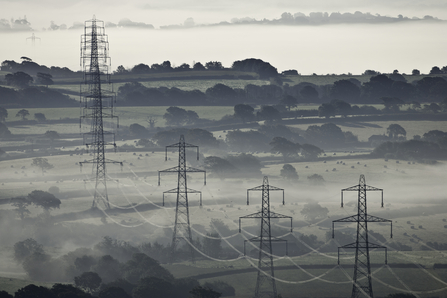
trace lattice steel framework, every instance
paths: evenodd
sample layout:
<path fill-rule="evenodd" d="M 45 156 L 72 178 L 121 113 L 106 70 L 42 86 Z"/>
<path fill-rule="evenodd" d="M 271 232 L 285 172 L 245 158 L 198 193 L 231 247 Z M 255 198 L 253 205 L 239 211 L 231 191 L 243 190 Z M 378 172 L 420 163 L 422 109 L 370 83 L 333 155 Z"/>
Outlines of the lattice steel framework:
<path fill-rule="evenodd" d="M 368 237 L 368 222 L 391 222 L 391 239 L 392 237 L 392 221 L 385 219 L 373 216 L 367 214 L 367 206 L 366 195 L 367 191 L 381 191 L 381 206 L 383 209 L 383 189 L 381 189 L 366 185 L 365 180 L 365 175 L 360 175 L 359 184 L 345 189 L 341 189 L 341 207 L 343 207 L 343 192 L 348 191 L 358 191 L 358 213 L 355 215 L 340 219 L 332 222 L 332 236 L 334 239 L 334 222 L 357 222 L 357 227 L 356 242 L 342 246 L 337 250 L 344 249 L 355 249 L 355 258 L 352 293 L 350 298 L 356 298 L 362 296 L 370 297 L 373 298 L 373 292 L 371 280 L 370 253 L 370 249 L 385 249 L 385 263 L 387 263 L 387 247 L 369 242 Z"/>
<path fill-rule="evenodd" d="M 178 187 L 171 190 L 165 191 L 163 194 L 163 206 L 164 204 L 164 193 L 177 193 L 175 220 L 171 249 L 172 262 L 174 259 L 177 247 L 180 240 L 184 240 L 189 244 L 191 255 L 191 261 L 194 262 L 194 251 L 192 245 L 192 238 L 190 226 L 189 212 L 188 193 L 200 193 L 202 192 L 191 189 L 187 187 L 187 173 L 204 173 L 204 183 L 206 186 L 206 171 L 190 167 L 186 165 L 186 148 L 197 148 L 197 161 L 199 158 L 199 147 L 197 146 L 186 143 L 183 135 L 181 135 L 179 143 L 167 146 L 165 150 L 165 160 L 167 160 L 167 152 L 168 148 L 178 148 L 179 155 L 178 166 L 164 170 L 158 172 L 158 185 L 160 185 L 160 173 L 178 173 Z M 200 206 L 202 202 L 200 194 Z"/>
<path fill-rule="evenodd" d="M 123 165 L 121 162 L 106 159 L 105 150 L 105 145 L 112 145 L 116 148 L 114 132 L 104 131 L 104 125 L 109 124 L 113 126 L 116 119 L 118 127 L 118 117 L 114 115 L 114 106 L 115 96 L 108 71 L 110 66 L 110 58 L 108 55 L 108 38 L 105 33 L 104 22 L 97 20 L 93 15 L 93 19 L 85 22 L 84 33 L 81 37 L 81 65 L 84 74 L 80 89 L 81 109 L 80 126 L 83 119 L 90 119 L 91 128 L 90 132 L 83 134 L 84 143 L 93 154 L 93 158 L 91 160 L 80 162 L 81 167 L 87 163 L 93 164 L 92 169 L 93 174 L 92 178 L 95 182 L 95 190 L 92 208 L 96 208 L 101 200 L 107 209 L 110 209 L 107 188 L 106 164 L 111 163 Z M 110 123 L 104 123 L 104 118 L 110 118 Z M 90 138 L 90 142 L 85 140 Z"/>
<path fill-rule="evenodd" d="M 261 211 L 256 213 L 245 216 L 239 218 L 239 232 L 241 232 L 241 219 L 248 218 L 252 219 L 257 218 L 261 219 L 261 227 L 260 236 L 249 239 L 250 242 L 259 242 L 259 250 L 258 269 L 257 280 L 254 298 L 267 297 L 277 298 L 277 292 L 276 283 L 274 277 L 274 270 L 272 248 L 272 242 L 287 242 L 287 240 L 280 239 L 272 236 L 270 219 L 275 218 L 283 218 L 291 220 L 291 233 L 292 231 L 292 217 L 279 214 L 270 210 L 270 191 L 283 191 L 283 198 L 282 202 L 284 206 L 284 189 L 279 188 L 269 185 L 267 175 L 263 179 L 263 185 L 253 188 L 247 190 L 247 205 L 249 205 L 249 191 L 262 191 L 262 207 Z M 244 243 L 244 255 L 245 253 L 245 245 L 247 239 Z"/>

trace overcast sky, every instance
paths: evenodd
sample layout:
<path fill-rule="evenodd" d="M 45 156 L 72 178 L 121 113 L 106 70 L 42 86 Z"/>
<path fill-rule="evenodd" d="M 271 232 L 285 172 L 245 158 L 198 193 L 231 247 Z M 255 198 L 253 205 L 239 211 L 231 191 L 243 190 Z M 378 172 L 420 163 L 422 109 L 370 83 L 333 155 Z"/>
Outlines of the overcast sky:
<path fill-rule="evenodd" d="M 409 74 L 415 68 L 427 74 L 433 66 L 446 66 L 445 57 L 447 22 L 401 22 L 385 24 L 353 24 L 314 26 L 272 26 L 258 25 L 234 27 L 222 26 L 205 28 L 173 30 L 120 30 L 110 27 L 105 29 L 109 37 L 113 71 L 119 64 L 129 68 L 139 63 L 152 64 L 169 60 L 174 64 L 214 61 L 221 61 L 225 67 L 230 67 L 233 61 L 249 58 L 257 58 L 269 62 L 279 70 L 296 69 L 303 74 L 351 73 L 358 74 L 369 68 L 382 72 L 391 72 L 396 69 Z M 295 13 L 326 12 L 353 13 L 357 11 L 396 18 L 400 14 L 409 18 L 429 15 L 447 21 L 447 0 L 294 0 L 137 0 L 0 0 L 0 19 L 8 20 L 26 17 L 32 28 L 41 39 L 41 43 L 32 48 L 27 40 L 31 33 L 0 33 L 2 40 L 9 45 L 0 49 L 0 60 L 18 60 L 22 56 L 28 56 L 38 63 L 48 65 L 65 66 L 75 70 L 79 70 L 79 46 L 81 30 L 46 31 L 52 22 L 70 27 L 75 23 L 82 25 L 94 15 L 100 20 L 116 24 L 125 18 L 138 23 L 151 24 L 157 29 L 161 26 L 183 24 L 186 19 L 193 17 L 195 24 L 214 24 L 224 21 L 231 22 L 232 18 L 279 19 L 283 12 Z"/>

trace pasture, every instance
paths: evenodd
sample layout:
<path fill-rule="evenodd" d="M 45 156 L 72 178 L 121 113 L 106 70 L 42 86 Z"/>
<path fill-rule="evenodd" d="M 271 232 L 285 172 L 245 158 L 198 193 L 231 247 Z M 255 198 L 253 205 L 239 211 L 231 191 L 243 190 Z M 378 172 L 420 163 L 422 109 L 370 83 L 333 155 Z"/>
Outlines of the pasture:
<path fill-rule="evenodd" d="M 445 187 L 447 165 L 443 162 L 433 165 L 393 160 L 371 159 L 363 154 L 346 151 L 327 151 L 325 157 L 315 162 L 290 162 L 297 170 L 299 177 L 298 181 L 284 181 L 279 175 L 284 162 L 280 156 L 268 152 L 255 154 L 263 161 L 262 174 L 242 179 L 231 178 L 221 179 L 208 172 L 207 185 L 203 185 L 203 176 L 199 174 L 188 174 L 188 187 L 202 191 L 203 206 L 199 207 L 199 197 L 193 194 L 189 195 L 191 224 L 194 238 L 200 237 L 209 228 L 211 219 L 221 219 L 234 234 L 230 243 L 222 242 L 224 247 L 231 245 L 241 254 L 244 239 L 249 238 L 257 231 L 259 223 L 254 220 L 243 220 L 243 235 L 238 234 L 238 218 L 260 211 L 260 192 L 250 194 L 250 205 L 246 206 L 246 190 L 262 184 L 262 176 L 268 176 L 270 184 L 285 189 L 285 206 L 281 205 L 282 196 L 278 193 L 271 193 L 271 208 L 276 212 L 293 217 L 294 236 L 315 234 L 324 244 L 332 241 L 325 236 L 331 230 L 331 221 L 355 214 L 356 210 L 357 194 L 353 192 L 344 195 L 345 208 L 340 208 L 340 190 L 357 184 L 360 175 L 364 174 L 368 185 L 384 189 L 384 209 L 380 205 L 380 193 L 368 193 L 368 214 L 393 219 L 393 239 L 389 238 L 390 226 L 382 224 L 370 224 L 369 229 L 384 236 L 387 244 L 400 242 L 413 248 L 413 252 L 389 251 L 389 267 L 380 267 L 383 262 L 383 252 L 373 253 L 374 272 L 373 284 L 376 296 L 384 296 L 389 293 L 401 291 L 407 287 L 420 292 L 419 297 L 444 296 L 447 271 L 431 269 L 434 263 L 445 263 L 444 251 L 419 251 L 426 242 L 445 243 L 447 210 L 445 206 Z M 18 110 L 8 109 L 11 133 L 19 135 L 39 136 L 50 130 L 58 130 L 64 140 L 77 141 L 68 147 L 35 153 L 45 157 L 55 167 L 43 173 L 39 169 L 31 167 L 32 157 L 23 152 L 7 152 L 14 158 L 0 162 L 1 198 L 5 199 L 27 194 L 36 189 L 47 191 L 53 186 L 59 187 L 60 208 L 50 211 L 57 223 L 70 230 L 70 234 L 58 236 L 74 238 L 65 245 L 44 248 L 60 255 L 74 249 L 81 241 L 92 244 L 107 235 L 117 239 L 134 243 L 159 241 L 165 244 L 169 243 L 175 212 L 175 195 L 167 195 L 162 207 L 163 192 L 177 186 L 176 175 L 163 174 L 158 187 L 158 171 L 178 165 L 178 156 L 176 151 L 168 151 L 168 161 L 163 160 L 165 151 L 128 147 L 118 148 L 117 153 L 107 152 L 107 158 L 124 162 L 123 169 L 118 165 L 107 165 L 107 172 L 111 179 L 108 183 L 109 200 L 113 208 L 99 216 L 86 216 L 85 212 L 91 207 L 95 182 L 87 181 L 92 175 L 91 165 L 85 165 L 81 171 L 78 163 L 91 159 L 91 155 L 82 150 L 81 141 L 70 134 L 80 133 L 78 123 L 55 123 L 21 124 L 15 116 Z M 351 290 L 349 278 L 352 274 L 352 255 L 348 257 L 340 268 L 336 267 L 336 255 L 312 253 L 303 257 L 284 258 L 275 261 L 275 266 L 290 266 L 276 271 L 278 291 L 285 297 L 311 297 L 318 286 L 319 297 L 348 296 Z M 223 280 L 234 286 L 238 297 L 252 297 L 257 272 L 227 274 L 230 270 L 247 269 L 258 263 L 256 259 L 244 258 L 236 261 L 224 260 L 218 262 L 199 260 L 196 264 L 186 263 L 165 266 L 178 277 L 194 276 L 206 273 L 221 272 L 221 276 L 200 279 L 200 282 Z M 390 123 L 398 123 L 407 130 L 407 136 L 421 135 L 431 129 L 441 129 L 446 123 L 438 121 L 398 121 L 390 122 L 340 123 L 341 129 L 351 131 L 363 141 L 373 134 L 383 134 Z M 36 230 L 33 226 L 7 238 L 0 249 L 0 257 L 7 269 L 0 272 L 0 287 L 12 291 L 30 282 L 21 279 L 25 278 L 23 270 L 10 260 L 13 243 L 33 236 Z M 148 127 L 146 121 L 150 116 L 157 120 L 156 126 L 164 127 L 162 116 L 168 107 L 125 107 L 117 109 L 121 126 L 127 126 L 135 122 Z M 329 210 L 328 218 L 311 223 L 300 213 L 306 203 L 315 201 Z M 31 115 L 42 112 L 51 120 L 79 118 L 79 108 L 58 109 L 29 109 Z M 215 120 L 233 112 L 233 107 L 183 107 L 197 112 L 201 118 Z M 287 221 L 273 221 L 273 230 L 280 235 L 287 233 Z M 325 180 L 324 185 L 312 185 L 306 177 L 319 173 Z M 427 270 L 393 267 L 393 264 L 415 264 L 426 266 Z M 336 229 L 346 232 L 355 232 L 355 224 L 336 224 Z M 316 265 L 325 265 L 327 269 L 309 268 L 304 271 L 296 269 L 297 265 Z M 7 142 L 2 141 L 2 146 L 21 146 L 21 141 L 12 139 Z M 134 145 L 137 140 L 127 139 L 118 142 L 118 145 Z M 42 213 L 41 209 L 30 207 L 31 216 L 35 217 Z M 218 151 L 200 148 L 205 157 Z M 0 210 L 12 210 L 12 205 L 2 204 Z M 293 125 L 305 131 L 309 125 Z M 200 160 L 194 167 L 202 166 Z"/>

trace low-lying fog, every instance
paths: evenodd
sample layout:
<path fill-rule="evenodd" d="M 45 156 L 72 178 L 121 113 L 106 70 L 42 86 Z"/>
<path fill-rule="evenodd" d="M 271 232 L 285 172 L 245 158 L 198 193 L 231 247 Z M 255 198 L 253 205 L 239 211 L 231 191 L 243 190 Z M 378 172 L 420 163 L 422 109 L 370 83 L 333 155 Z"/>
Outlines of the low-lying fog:
<path fill-rule="evenodd" d="M 424 23 L 416 22 L 412 23 L 363 25 L 290 26 L 246 26 L 242 25 L 201 28 L 163 30 L 157 29 L 139 29 L 105 28 L 109 38 L 112 71 L 120 65 L 130 68 L 139 63 L 152 64 L 169 60 L 175 67 L 187 62 L 191 66 L 196 62 L 220 61 L 226 67 L 231 67 L 232 62 L 248 58 L 258 58 L 271 63 L 279 72 L 290 69 L 296 69 L 302 75 L 342 73 L 362 74 L 367 68 L 387 73 L 397 69 L 402 73 L 410 74 L 413 69 L 418 69 L 423 73 L 428 73 L 433 66 L 443 66 L 447 40 L 442 37 L 447 28 L 447 22 Z M 80 38 L 83 30 L 74 30 L 35 32 L 35 36 L 40 38 L 33 47 L 31 40 L 26 38 L 31 37 L 31 32 L 22 33 L 0 33 L 3 44 L 8 44 L 2 48 L 2 60 L 11 60 L 20 61 L 20 56 L 27 56 L 41 65 L 67 67 L 73 70 L 80 70 L 79 62 L 80 50 Z"/>

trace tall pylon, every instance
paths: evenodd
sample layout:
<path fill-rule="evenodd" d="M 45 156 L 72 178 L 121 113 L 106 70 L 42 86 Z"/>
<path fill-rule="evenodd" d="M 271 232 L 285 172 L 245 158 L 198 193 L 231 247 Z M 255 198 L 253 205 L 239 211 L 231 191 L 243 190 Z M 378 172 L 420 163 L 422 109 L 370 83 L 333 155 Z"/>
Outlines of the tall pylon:
<path fill-rule="evenodd" d="M 163 193 L 177 193 L 175 220 L 173 235 L 171 246 L 171 261 L 174 261 L 177 247 L 180 240 L 184 240 L 189 244 L 191 256 L 191 261 L 194 262 L 194 252 L 190 225 L 189 212 L 188 193 L 201 193 L 200 191 L 192 190 L 187 187 L 187 173 L 195 172 L 196 173 L 204 173 L 204 185 L 206 185 L 206 171 L 190 167 L 186 165 L 186 148 L 197 148 L 197 161 L 199 158 L 199 147 L 197 146 L 186 143 L 183 135 L 181 135 L 178 143 L 171 145 L 165 147 L 165 160 L 167 160 L 167 152 L 168 148 L 178 148 L 179 155 L 178 166 L 163 170 L 158 172 L 158 185 L 160 185 L 160 173 L 178 173 L 178 187 Z M 164 204 L 164 196 L 163 198 L 163 206 Z"/>
<path fill-rule="evenodd" d="M 356 242 L 339 247 L 343 249 L 356 249 L 355 258 L 352 293 L 350 298 L 356 298 L 362 296 L 373 298 L 373 292 L 371 280 L 370 253 L 369 249 L 385 249 L 385 263 L 387 263 L 387 247 L 369 242 L 368 237 L 368 230 L 367 226 L 368 222 L 391 222 L 391 239 L 392 237 L 392 221 L 367 214 L 367 206 L 366 195 L 367 191 L 381 191 L 381 206 L 383 209 L 383 189 L 381 189 L 366 185 L 365 180 L 365 176 L 360 174 L 359 184 L 345 189 L 341 189 L 341 207 L 343 207 L 343 192 L 348 191 L 358 191 L 358 213 L 355 215 L 340 219 L 332 222 L 332 238 L 334 238 L 334 222 L 357 222 L 357 227 Z"/>
<path fill-rule="evenodd" d="M 255 292 L 255 298 L 267 297 L 272 298 L 277 298 L 277 293 L 276 282 L 274 278 L 274 271 L 272 247 L 272 242 L 287 242 L 287 240 L 280 239 L 272 236 L 270 218 L 286 218 L 291 220 L 291 233 L 292 231 L 292 217 L 279 214 L 271 211 L 270 208 L 270 191 L 283 191 L 283 198 L 282 203 L 285 204 L 284 195 L 284 189 L 279 188 L 269 185 L 267 176 L 264 176 L 262 185 L 257 187 L 253 188 L 247 190 L 247 205 L 249 205 L 249 191 L 262 191 L 262 207 L 261 211 L 256 213 L 245 216 L 239 218 L 239 232 L 241 232 L 241 219 L 249 218 L 250 219 L 257 218 L 261 219 L 261 227 L 260 236 L 249 239 L 250 242 L 259 242 L 259 248 L 258 271 Z M 245 252 L 245 240 L 244 245 L 244 254 Z"/>
<path fill-rule="evenodd" d="M 110 118 L 110 125 L 119 118 L 114 115 L 114 106 L 115 96 L 108 71 L 110 66 L 110 58 L 108 55 L 108 37 L 105 33 L 104 23 L 94 18 L 85 22 L 84 33 L 81 37 L 81 65 L 84 75 L 80 93 L 82 114 L 80 118 L 80 126 L 83 119 L 91 119 L 91 128 L 90 132 L 83 134 L 84 143 L 93 154 L 93 159 L 79 163 L 81 167 L 86 163 L 93 164 L 92 170 L 93 174 L 92 180 L 95 180 L 95 189 L 92 208 L 98 207 L 99 202 L 103 202 L 106 209 L 110 209 L 107 188 L 106 164 L 110 163 L 124 165 L 120 162 L 106 159 L 105 154 L 105 145 L 113 145 L 116 149 L 115 137 L 114 133 L 109 131 L 104 130 L 104 118 Z M 86 137 L 90 137 L 90 141 L 86 141 Z"/>

